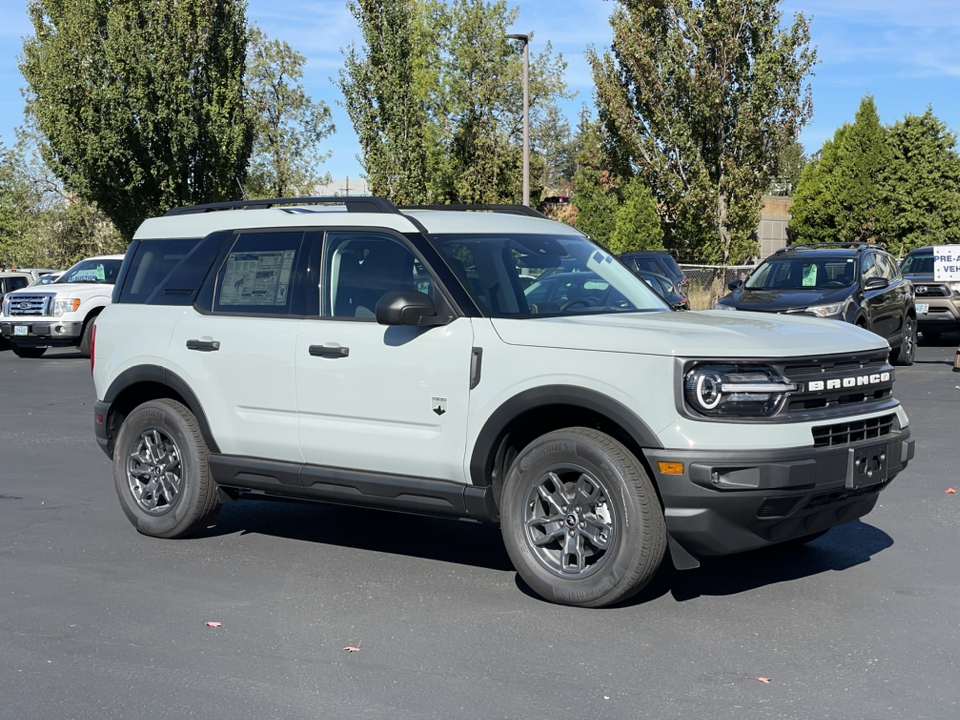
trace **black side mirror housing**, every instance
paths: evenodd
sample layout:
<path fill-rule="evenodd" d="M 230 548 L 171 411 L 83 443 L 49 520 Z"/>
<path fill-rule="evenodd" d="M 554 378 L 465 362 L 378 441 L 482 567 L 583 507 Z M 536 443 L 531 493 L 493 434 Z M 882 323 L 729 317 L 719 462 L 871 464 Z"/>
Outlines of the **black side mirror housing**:
<path fill-rule="evenodd" d="M 889 286 L 889 280 L 884 277 L 872 277 L 867 280 L 864 285 L 864 288 L 868 290 L 885 288 Z"/>
<path fill-rule="evenodd" d="M 445 325 L 453 320 L 452 316 L 438 316 L 434 300 L 425 294 L 417 291 L 391 291 L 382 296 L 376 307 L 376 319 L 378 324 L 392 326 L 412 326 L 423 327 Z"/>
<path fill-rule="evenodd" d="M 741 280 L 737 279 L 730 281 L 727 285 L 728 289 L 732 291 L 736 291 L 744 282 Z"/>

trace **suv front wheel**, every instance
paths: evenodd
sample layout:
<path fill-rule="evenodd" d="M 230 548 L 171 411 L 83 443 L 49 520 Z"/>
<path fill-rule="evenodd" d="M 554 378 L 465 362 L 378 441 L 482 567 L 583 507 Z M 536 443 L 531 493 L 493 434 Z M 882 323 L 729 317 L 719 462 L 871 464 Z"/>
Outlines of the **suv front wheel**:
<path fill-rule="evenodd" d="M 537 594 L 555 603 L 586 607 L 601 607 L 627 599 L 650 581 L 664 558 L 666 543 L 665 523 L 657 494 L 641 463 L 621 444 L 606 434 L 586 428 L 576 427 L 548 433 L 528 445 L 514 461 L 506 477 L 501 502 L 501 525 L 505 546 L 518 573 Z"/>
<path fill-rule="evenodd" d="M 209 472 L 207 448 L 194 415 L 181 403 L 168 399 L 159 399 L 141 404 L 125 418 L 118 434 L 114 454 L 115 487 L 124 513 L 139 532 L 153 537 L 178 538 L 195 533 L 215 517 L 220 507 L 216 486 Z"/>

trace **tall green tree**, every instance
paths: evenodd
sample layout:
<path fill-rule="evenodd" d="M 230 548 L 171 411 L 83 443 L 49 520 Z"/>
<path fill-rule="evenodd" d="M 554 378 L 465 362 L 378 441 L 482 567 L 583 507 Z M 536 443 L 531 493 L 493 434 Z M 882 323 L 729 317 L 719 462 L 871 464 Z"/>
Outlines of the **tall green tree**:
<path fill-rule="evenodd" d="M 572 223 L 580 230 L 602 245 L 608 246 L 616 228 L 616 216 L 620 202 L 618 194 L 619 179 L 613 174 L 605 149 L 605 132 L 600 123 L 592 120 L 588 111 L 584 109 L 581 114 L 578 132 L 581 147 L 577 155 L 578 169 L 574 179 L 575 190 L 571 202 L 576 210 Z"/>
<path fill-rule="evenodd" d="M 70 192 L 100 207 L 128 239 L 143 219 L 175 206 L 230 199 L 239 194 L 251 148 L 252 130 L 244 103 L 244 78 L 246 43 L 244 0 L 30 0 L 28 10 L 36 35 L 26 38 L 20 70 L 27 82 L 28 112 L 32 114 L 44 139 L 43 157 Z"/>
<path fill-rule="evenodd" d="M 402 203 L 431 202 L 520 202 L 522 192 L 522 64 L 520 47 L 506 36 L 518 13 L 501 0 L 490 3 L 478 0 L 356 0 L 350 5 L 363 31 L 364 47 L 349 47 L 339 79 L 348 112 L 361 142 L 361 161 L 373 191 Z M 531 53 L 530 92 L 531 135 L 534 141 L 549 135 L 548 125 L 557 118 L 553 110 L 557 98 L 566 96 L 562 57 L 553 58 L 549 43 L 541 53 Z M 531 195 L 536 197 L 547 164 L 535 145 L 531 153 Z"/>
<path fill-rule="evenodd" d="M 669 248 L 695 253 L 704 260 L 726 264 L 738 262 L 758 252 L 754 234 L 759 221 L 762 194 L 778 174 L 783 147 L 794 141 L 812 113 L 810 89 L 806 79 L 816 61 L 816 49 L 811 49 L 807 18 L 796 14 L 790 27 L 783 27 L 779 0 L 620 0 L 611 17 L 614 38 L 611 52 L 599 55 L 591 49 L 589 57 L 595 79 L 600 117 L 622 150 L 624 161 L 648 183 L 662 211 Z"/>
<path fill-rule="evenodd" d="M 408 0 L 349 0 L 348 7 L 360 26 L 364 42 L 363 49 L 351 44 L 346 53 L 344 67 L 340 72 L 338 84 L 344 96 L 344 105 L 351 119 L 361 147 L 361 162 L 373 193 L 387 197 L 399 204 L 421 204 L 430 202 L 427 147 L 428 131 L 427 98 L 418 75 L 425 72 L 420 51 L 428 46 L 421 33 L 423 26 L 415 3 Z"/>
<path fill-rule="evenodd" d="M 882 177 L 891 161 L 888 130 L 881 124 L 873 98 L 867 95 L 862 100 L 853 124 L 846 124 L 837 130 L 832 141 L 825 144 L 818 159 L 811 163 L 802 175 L 791 211 L 790 233 L 796 242 L 887 242 L 891 240 L 891 206 L 883 200 Z"/>
<path fill-rule="evenodd" d="M 124 252 L 128 243 L 122 239 L 112 223 L 94 205 L 65 193 L 62 185 L 38 157 L 32 132 L 20 129 L 17 144 L 11 149 L 4 148 L 0 154 L 0 267 L 39 267 L 66 268 L 85 257 L 101 254 Z"/>
<path fill-rule="evenodd" d="M 253 149 L 246 186 L 247 194 L 253 197 L 285 197 L 310 194 L 314 185 L 330 183 L 330 174 L 320 174 L 318 167 L 331 155 L 320 151 L 320 144 L 335 132 L 330 109 L 324 102 L 314 102 L 305 91 L 301 81 L 307 59 L 284 41 L 269 39 L 261 29 L 253 26 L 249 32 L 246 84 L 251 120 L 254 132 Z"/>
<path fill-rule="evenodd" d="M 888 250 L 903 255 L 916 247 L 960 242 L 960 157 L 957 153 L 957 136 L 928 109 L 922 116 L 908 115 L 889 130 L 890 160 L 880 174 L 880 201 L 889 208 Z"/>
<path fill-rule="evenodd" d="M 622 194 L 623 201 L 616 213 L 616 225 L 609 241 L 608 249 L 617 254 L 631 251 L 646 250 L 663 250 L 663 233 L 655 199 L 650 189 L 640 176 L 634 176 L 623 189 Z"/>

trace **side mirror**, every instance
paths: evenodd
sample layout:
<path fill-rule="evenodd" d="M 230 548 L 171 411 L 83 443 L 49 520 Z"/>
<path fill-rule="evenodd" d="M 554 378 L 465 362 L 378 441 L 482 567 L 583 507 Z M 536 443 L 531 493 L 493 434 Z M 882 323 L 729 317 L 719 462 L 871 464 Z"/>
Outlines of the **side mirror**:
<path fill-rule="evenodd" d="M 416 291 L 392 291 L 387 293 L 381 298 L 376 307 L 376 319 L 378 324 L 393 326 L 401 325 L 422 327 L 444 325 L 454 320 L 453 316 L 438 316 L 434 301 L 426 294 Z"/>
<path fill-rule="evenodd" d="M 737 280 L 733 280 L 729 282 L 727 286 L 730 291 L 735 291 L 743 285 L 743 281 L 738 279 Z"/>
<path fill-rule="evenodd" d="M 881 289 L 885 288 L 889 286 L 889 280 L 884 277 L 872 277 L 865 282 L 864 287 L 866 290 Z"/>

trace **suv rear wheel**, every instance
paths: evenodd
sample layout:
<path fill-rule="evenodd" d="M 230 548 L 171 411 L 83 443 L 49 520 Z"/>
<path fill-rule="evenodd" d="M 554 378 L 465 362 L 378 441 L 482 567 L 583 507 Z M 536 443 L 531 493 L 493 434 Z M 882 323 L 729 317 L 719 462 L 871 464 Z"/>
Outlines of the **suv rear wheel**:
<path fill-rule="evenodd" d="M 174 538 L 187 536 L 200 529 L 214 518 L 220 507 L 215 483 L 210 475 L 208 463 L 208 451 L 195 418 L 184 405 L 168 398 L 143 403 L 125 418 L 118 434 L 114 454 L 115 487 L 123 510 L 138 532 L 155 537 Z"/>
<path fill-rule="evenodd" d="M 538 595 L 556 603 L 586 607 L 604 606 L 627 599 L 650 581 L 663 560 L 666 543 L 665 523 L 656 491 L 640 463 L 624 446 L 609 436 L 587 428 L 575 427 L 546 434 L 528 445 L 514 461 L 506 477 L 501 503 L 501 527 L 506 548 L 520 576 Z"/>

